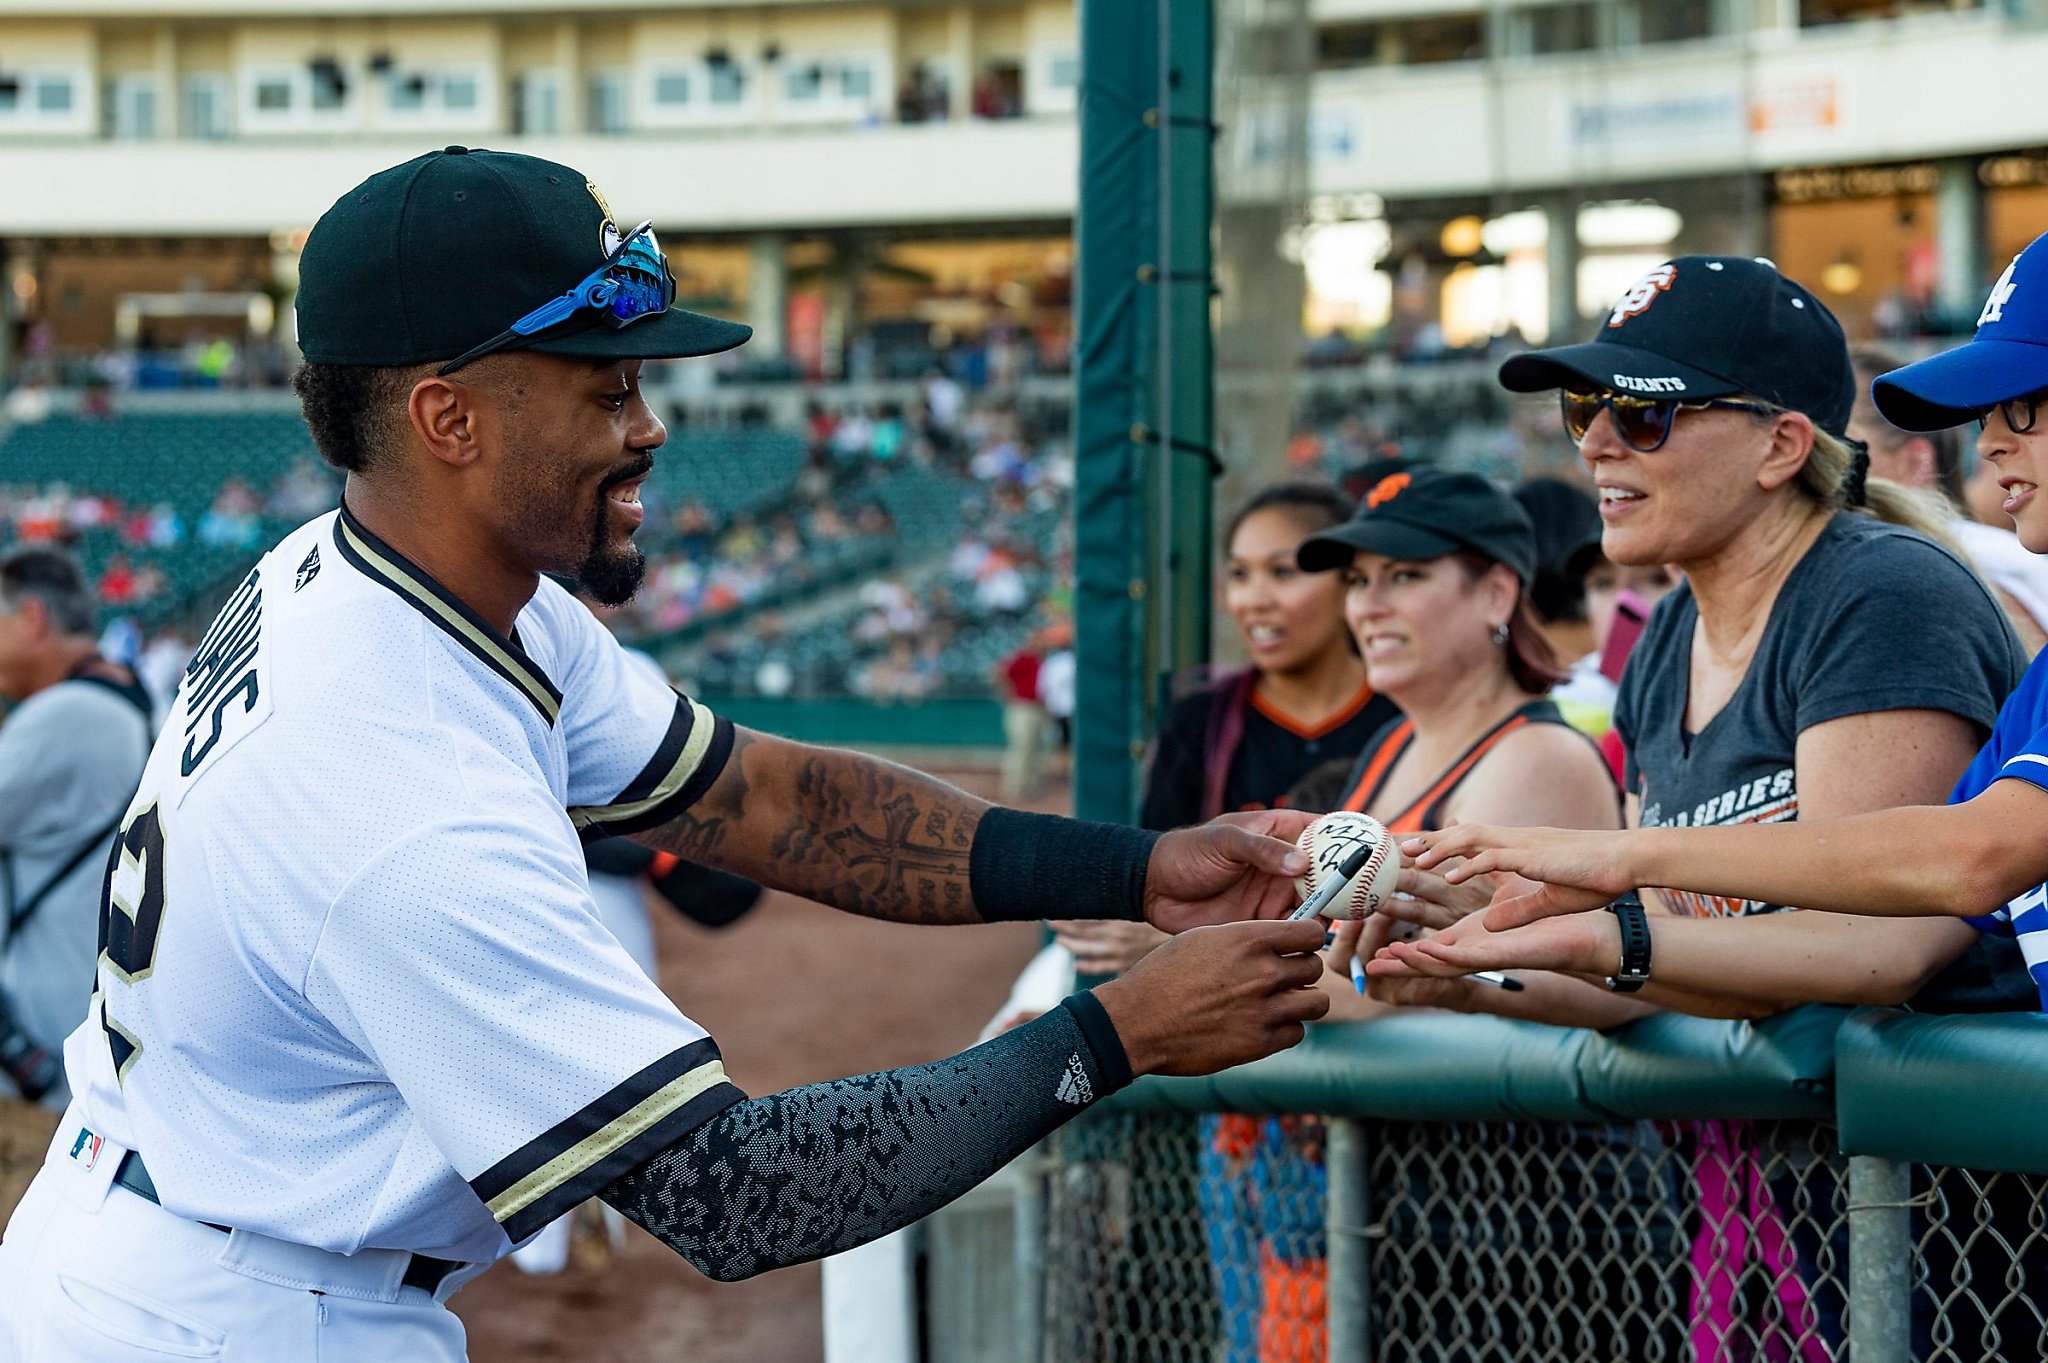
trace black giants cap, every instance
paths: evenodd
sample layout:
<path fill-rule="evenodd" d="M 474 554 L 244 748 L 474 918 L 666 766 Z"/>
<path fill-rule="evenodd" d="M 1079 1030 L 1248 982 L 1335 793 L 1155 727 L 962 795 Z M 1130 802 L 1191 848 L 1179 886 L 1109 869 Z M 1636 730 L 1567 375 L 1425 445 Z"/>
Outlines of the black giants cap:
<path fill-rule="evenodd" d="M 387 366 L 450 360 L 489 340 L 532 311 L 576 288 L 618 249 L 622 230 L 596 186 L 579 171 L 531 156 L 453 146 L 378 173 L 342 196 L 316 223 L 303 250 L 296 307 L 298 342 L 308 362 Z M 705 355 L 736 347 L 752 334 L 745 325 L 672 308 L 619 327 L 607 326 L 592 308 L 518 343 L 518 347 L 567 356 L 647 358 Z"/>
<path fill-rule="evenodd" d="M 1814 295 L 1782 275 L 1767 261 L 1731 256 L 1683 256 L 1653 269 L 1623 295 L 1588 343 L 1527 352 L 1505 360 L 1498 374 L 1503 385 L 1514 392 L 1536 392 L 1580 383 L 1639 397 L 1689 401 L 1751 394 L 1778 407 L 1807 414 L 1821 430 L 1844 435 L 1856 390 L 1844 335 L 1836 318 Z"/>
<path fill-rule="evenodd" d="M 1474 552 L 1510 567 L 1526 586 L 1532 578 L 1535 562 L 1534 532 L 1529 519 L 1515 500 L 1478 475 L 1421 466 L 1384 477 L 1368 491 L 1351 520 L 1303 541 L 1296 558 L 1303 571 L 1328 571 L 1348 566 L 1359 549 L 1401 560 L 1424 560 L 1462 551 Z"/>

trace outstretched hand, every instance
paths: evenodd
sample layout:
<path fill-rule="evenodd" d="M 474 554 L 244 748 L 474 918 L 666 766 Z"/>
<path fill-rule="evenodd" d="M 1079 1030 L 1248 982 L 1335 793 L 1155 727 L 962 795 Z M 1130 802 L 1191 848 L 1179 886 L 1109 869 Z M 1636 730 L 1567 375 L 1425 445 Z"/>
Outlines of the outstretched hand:
<path fill-rule="evenodd" d="M 1603 906 L 1616 897 L 1638 887 L 1626 863 L 1631 833 L 1481 825 L 1472 823 L 1419 834 L 1404 841 L 1401 850 L 1423 871 L 1441 867 L 1444 883 L 1454 887 L 1483 876 L 1505 873 L 1483 918 L 1487 927 L 1497 931 Z"/>
<path fill-rule="evenodd" d="M 1315 815 L 1293 810 L 1269 810 L 1221 817 L 1205 824 L 1165 834 L 1155 845 L 1148 868 L 1144 899 L 1146 920 L 1163 931 L 1177 933 L 1194 927 L 1249 920 L 1284 918 L 1297 903 L 1293 878 L 1306 872 L 1309 862 L 1293 843 Z"/>
<path fill-rule="evenodd" d="M 1372 981 L 1443 980 L 1487 970 L 1559 971 L 1586 974 L 1611 974 L 1618 970 L 1621 950 L 1618 925 L 1611 914 L 1590 912 L 1546 919 L 1505 930 L 1492 930 L 1487 915 L 1476 915 L 1433 936 L 1385 944 L 1365 966 Z"/>

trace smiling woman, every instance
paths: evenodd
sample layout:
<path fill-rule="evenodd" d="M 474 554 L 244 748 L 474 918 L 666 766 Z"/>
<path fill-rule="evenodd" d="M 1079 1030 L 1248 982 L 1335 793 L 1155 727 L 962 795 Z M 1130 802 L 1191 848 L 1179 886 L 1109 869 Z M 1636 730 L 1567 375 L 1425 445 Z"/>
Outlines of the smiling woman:
<path fill-rule="evenodd" d="M 1358 756 L 1339 807 L 1373 815 L 1397 833 L 1437 828 L 1454 817 L 1612 828 L 1618 822 L 1618 798 L 1595 746 L 1570 728 L 1545 694 L 1564 675 L 1525 599 L 1535 560 L 1534 528 L 1515 501 L 1476 475 L 1423 468 L 1382 481 L 1351 520 L 1303 543 L 1300 565 L 1344 583 L 1346 620 L 1365 660 L 1371 685 L 1402 707 L 1405 719 L 1380 731 Z"/>
<path fill-rule="evenodd" d="M 1267 487 L 1245 503 L 1226 525 L 1219 589 L 1225 610 L 1237 629 L 1251 666 L 1221 677 L 1174 705 L 1162 725 L 1145 788 L 1140 821 L 1148 828 L 1175 828 L 1233 810 L 1267 808 L 1308 772 L 1327 761 L 1355 753 L 1370 735 L 1398 715 L 1392 703 L 1375 693 L 1343 624 L 1341 587 L 1334 580 L 1301 570 L 1294 555 L 1304 539 L 1346 519 L 1352 507 L 1341 491 L 1323 484 L 1289 483 Z"/>

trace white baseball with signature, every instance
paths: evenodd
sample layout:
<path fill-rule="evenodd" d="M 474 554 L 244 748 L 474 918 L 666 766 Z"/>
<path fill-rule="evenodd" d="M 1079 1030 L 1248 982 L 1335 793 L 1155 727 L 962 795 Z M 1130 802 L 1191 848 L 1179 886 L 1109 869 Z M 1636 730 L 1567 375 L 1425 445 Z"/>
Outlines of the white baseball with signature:
<path fill-rule="evenodd" d="M 1327 877 L 1339 874 L 1340 865 L 1363 845 L 1373 849 L 1364 866 L 1350 879 L 1347 889 L 1323 908 L 1323 917 L 1335 920 L 1358 920 L 1377 910 L 1395 891 L 1401 864 L 1400 852 L 1384 826 L 1368 815 L 1342 811 L 1322 815 L 1302 831 L 1297 844 L 1311 860 L 1309 872 L 1296 878 L 1296 889 L 1304 901 L 1319 888 Z"/>

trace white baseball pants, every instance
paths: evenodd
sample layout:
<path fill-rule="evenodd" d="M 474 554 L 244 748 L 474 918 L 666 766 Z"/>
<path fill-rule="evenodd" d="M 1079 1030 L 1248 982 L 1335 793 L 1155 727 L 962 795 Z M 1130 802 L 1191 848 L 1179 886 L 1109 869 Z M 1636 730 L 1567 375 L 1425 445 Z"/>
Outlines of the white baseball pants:
<path fill-rule="evenodd" d="M 221 1363 L 310 1363 L 316 1360 L 406 1360 L 410 1363 L 464 1363 L 466 1336 L 460 1320 L 427 1292 L 399 1284 L 409 1255 L 376 1250 L 345 1256 L 237 1231 L 226 1233 L 173 1215 L 112 1181 L 124 1150 L 107 1141 L 92 1160 L 71 1155 L 81 1124 L 67 1116 L 41 1170 L 0 1238 L 0 1363 L 164 1363 L 168 1360 L 217 1360 Z M 443 1298 L 475 1273 L 459 1273 L 441 1290 Z"/>

